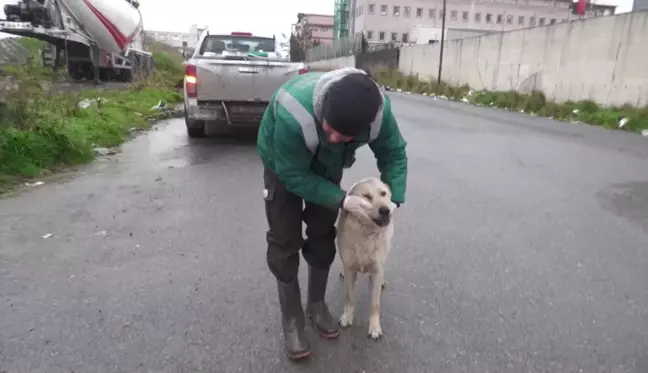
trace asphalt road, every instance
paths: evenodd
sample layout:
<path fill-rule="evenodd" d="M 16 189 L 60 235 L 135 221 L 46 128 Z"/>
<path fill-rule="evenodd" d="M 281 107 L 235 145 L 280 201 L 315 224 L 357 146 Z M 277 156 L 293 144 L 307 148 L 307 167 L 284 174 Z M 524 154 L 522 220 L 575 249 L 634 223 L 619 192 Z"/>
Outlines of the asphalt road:
<path fill-rule="evenodd" d="M 8 373 L 45 372 L 356 372 L 595 373 L 648 372 L 648 138 L 427 98 L 392 93 L 395 111 L 409 145 L 410 171 L 407 201 L 398 212 L 395 245 L 388 269 L 389 286 L 383 296 L 383 340 L 375 342 L 366 339 L 368 306 L 367 278 L 359 281 L 357 324 L 334 342 L 313 338 L 314 356 L 306 364 L 292 365 L 283 356 L 276 288 L 265 262 L 261 170 L 252 134 L 225 140 L 187 141 L 182 120 L 173 120 L 125 145 L 121 154 L 101 160 L 91 166 L 0 201 L 0 371 Z M 368 149 L 364 149 L 343 184 L 377 172 Z M 340 315 L 343 293 L 335 262 L 328 298 L 333 311 Z"/>

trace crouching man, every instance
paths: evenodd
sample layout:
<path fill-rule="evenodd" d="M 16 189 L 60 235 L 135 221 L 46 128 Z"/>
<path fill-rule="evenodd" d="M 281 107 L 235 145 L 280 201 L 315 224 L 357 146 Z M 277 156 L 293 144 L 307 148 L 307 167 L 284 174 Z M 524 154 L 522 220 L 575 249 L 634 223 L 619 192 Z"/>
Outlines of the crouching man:
<path fill-rule="evenodd" d="M 300 249 L 308 265 L 308 278 L 306 314 L 312 321 L 314 329 L 323 337 L 333 339 L 339 336 L 338 320 L 331 315 L 325 299 L 329 270 L 336 254 L 335 242 L 336 232 L 335 224 L 340 207 L 354 214 L 364 214 L 371 205 L 362 197 L 346 196 L 340 185 L 344 170 L 354 163 L 356 149 L 367 144 L 374 153 L 382 179 L 391 189 L 393 202 L 399 206 L 405 200 L 407 166 L 406 143 L 401 134 L 392 112 L 390 99 L 383 95 L 374 80 L 361 69 L 344 68 L 325 73 L 307 73 L 291 79 L 276 91 L 263 117 L 258 134 L 257 146 L 264 168 L 264 188 L 265 210 L 269 228 L 267 232 L 267 263 L 277 282 L 286 352 L 291 359 L 299 359 L 310 355 L 310 345 L 305 333 L 305 318 L 298 279 Z M 302 222 L 306 223 L 306 240 L 302 235 Z"/>

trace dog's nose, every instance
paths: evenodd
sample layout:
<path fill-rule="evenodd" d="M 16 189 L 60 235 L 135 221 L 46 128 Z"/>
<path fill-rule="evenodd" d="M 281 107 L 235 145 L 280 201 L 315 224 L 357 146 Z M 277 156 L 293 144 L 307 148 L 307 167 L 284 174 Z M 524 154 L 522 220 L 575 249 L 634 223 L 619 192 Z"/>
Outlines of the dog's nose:
<path fill-rule="evenodd" d="M 385 216 L 390 214 L 390 212 L 389 208 L 385 207 L 386 206 L 381 206 L 378 211 L 380 215 Z"/>

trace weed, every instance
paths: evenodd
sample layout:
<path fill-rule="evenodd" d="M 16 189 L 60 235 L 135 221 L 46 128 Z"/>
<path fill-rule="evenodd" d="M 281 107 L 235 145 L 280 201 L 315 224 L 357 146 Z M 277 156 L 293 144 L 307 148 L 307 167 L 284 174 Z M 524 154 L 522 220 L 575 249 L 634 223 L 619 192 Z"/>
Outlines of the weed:
<path fill-rule="evenodd" d="M 576 102 L 570 101 L 559 103 L 549 101 L 541 91 L 535 91 L 525 94 L 513 91 L 486 91 L 470 92 L 469 86 L 454 87 L 444 83 L 439 84 L 436 80 L 419 80 L 418 76 L 407 75 L 391 70 L 374 71 L 376 78 L 381 85 L 416 93 L 443 96 L 455 100 L 467 100 L 472 103 L 483 106 L 490 106 L 568 121 L 578 121 L 611 129 L 620 129 L 625 131 L 638 132 L 648 129 L 648 107 L 638 108 L 627 105 L 619 107 L 603 107 L 592 100 L 584 100 Z M 619 123 L 622 118 L 627 118 L 626 124 L 620 127 Z"/>
<path fill-rule="evenodd" d="M 94 159 L 97 147 L 109 147 L 121 144 L 130 134 L 132 129 L 145 129 L 149 124 L 149 119 L 157 114 L 152 108 L 161 100 L 172 104 L 182 101 L 182 96 L 173 89 L 178 79 L 182 79 L 182 57 L 172 55 L 167 52 L 154 50 L 153 56 L 156 67 L 155 74 L 132 84 L 128 91 L 110 91 L 90 90 L 78 92 L 57 92 L 53 89 L 44 87 L 40 66 L 30 63 L 13 69 L 13 74 L 16 78 L 16 87 L 3 97 L 0 91 L 0 189 L 17 181 L 41 176 L 45 173 L 69 165 L 85 163 Z M 37 50 L 32 41 L 27 43 L 29 49 Z M 81 101 L 89 102 L 89 105 L 80 105 Z"/>

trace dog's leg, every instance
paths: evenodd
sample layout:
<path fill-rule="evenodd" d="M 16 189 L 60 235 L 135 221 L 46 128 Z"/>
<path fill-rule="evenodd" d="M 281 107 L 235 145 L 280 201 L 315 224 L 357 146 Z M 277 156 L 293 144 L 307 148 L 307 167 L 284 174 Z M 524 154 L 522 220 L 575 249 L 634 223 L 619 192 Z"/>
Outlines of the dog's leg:
<path fill-rule="evenodd" d="M 355 309 L 355 287 L 357 276 L 357 272 L 350 268 L 345 267 L 344 269 L 344 277 L 343 275 L 345 286 L 345 301 L 343 314 L 340 318 L 340 325 L 343 327 L 348 327 L 353 324 Z"/>
<path fill-rule="evenodd" d="M 384 282 L 384 273 L 382 269 L 380 269 L 375 273 L 370 276 L 371 308 L 369 319 L 369 324 L 368 335 L 374 340 L 379 339 L 382 335 L 382 331 L 380 323 L 380 304 L 382 292 L 382 286 Z"/>

